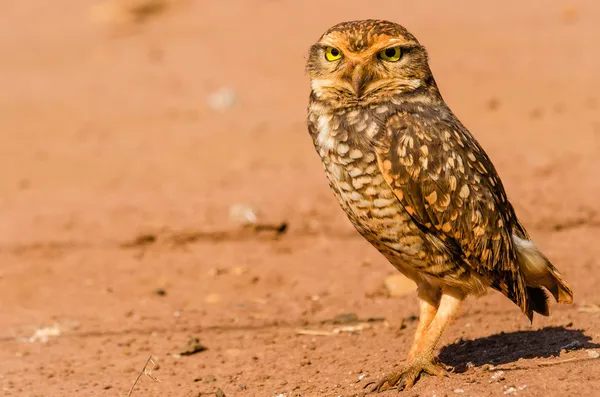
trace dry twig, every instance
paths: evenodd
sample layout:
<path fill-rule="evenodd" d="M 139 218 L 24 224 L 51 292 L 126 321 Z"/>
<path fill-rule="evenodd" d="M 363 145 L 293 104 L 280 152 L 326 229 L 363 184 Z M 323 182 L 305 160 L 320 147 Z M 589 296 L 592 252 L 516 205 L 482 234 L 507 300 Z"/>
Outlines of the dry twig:
<path fill-rule="evenodd" d="M 296 334 L 300 335 L 317 336 L 332 336 L 336 335 L 336 334 L 332 332 L 316 330 L 304 329 L 298 329 L 297 331 L 296 329 Z"/>
<path fill-rule="evenodd" d="M 152 371 L 155 367 L 156 365 L 152 358 L 152 356 L 150 356 L 144 365 L 144 366 L 136 378 L 129 391 L 127 394 L 127 397 L 130 397 L 132 394 L 135 386 L 143 374 L 147 376 L 151 379 L 157 382 L 160 382 L 159 378 L 158 380 L 153 374 L 152 376 Z M 149 365 L 151 365 L 150 369 Z"/>

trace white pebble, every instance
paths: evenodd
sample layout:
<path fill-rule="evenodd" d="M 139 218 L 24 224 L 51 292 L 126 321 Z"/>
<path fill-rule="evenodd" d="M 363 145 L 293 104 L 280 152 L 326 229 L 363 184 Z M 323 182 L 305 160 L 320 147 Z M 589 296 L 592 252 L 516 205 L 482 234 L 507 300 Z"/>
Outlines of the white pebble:
<path fill-rule="evenodd" d="M 252 225 L 256 224 L 257 220 L 257 216 L 256 212 L 253 208 L 248 205 L 244 204 L 235 204 L 230 207 L 230 218 L 235 221 L 243 225 Z"/>
<path fill-rule="evenodd" d="M 490 383 L 500 381 L 504 379 L 504 371 L 497 371 L 491 376 L 491 380 Z"/>
<path fill-rule="evenodd" d="M 237 96 L 236 91 L 231 88 L 224 87 L 218 90 L 207 97 L 207 102 L 210 107 L 215 110 L 224 110 L 233 107 L 237 101 Z"/>

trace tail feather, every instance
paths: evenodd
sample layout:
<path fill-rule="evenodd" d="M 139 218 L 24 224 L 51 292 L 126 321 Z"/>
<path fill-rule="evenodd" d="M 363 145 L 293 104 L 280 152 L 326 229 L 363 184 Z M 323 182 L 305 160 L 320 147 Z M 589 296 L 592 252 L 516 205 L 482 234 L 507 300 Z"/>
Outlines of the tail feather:
<path fill-rule="evenodd" d="M 549 305 L 549 298 L 546 292 L 541 288 L 527 287 L 528 302 L 529 308 L 533 311 L 538 313 L 544 316 L 549 316 L 550 312 Z M 530 316 L 532 317 L 532 312 Z"/>
<path fill-rule="evenodd" d="M 573 294 L 572 290 L 570 286 L 555 267 L 546 259 L 548 267 L 555 281 L 555 284 L 548 288 L 558 303 L 571 304 L 573 301 Z"/>
<path fill-rule="evenodd" d="M 529 305 L 530 309 L 543 315 L 549 316 L 548 297 L 543 288 L 549 291 L 557 302 L 567 304 L 572 303 L 573 299 L 573 293 L 570 286 L 559 272 L 552 264 L 538 249 L 532 241 L 513 235 L 513 239 L 516 248 L 519 265 L 526 283 Z"/>

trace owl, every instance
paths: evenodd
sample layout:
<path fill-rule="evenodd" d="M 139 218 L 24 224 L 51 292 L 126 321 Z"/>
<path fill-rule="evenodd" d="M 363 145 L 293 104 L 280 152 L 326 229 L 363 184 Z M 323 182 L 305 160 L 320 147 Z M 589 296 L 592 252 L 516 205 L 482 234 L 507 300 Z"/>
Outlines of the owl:
<path fill-rule="evenodd" d="M 414 340 L 402 369 L 383 377 L 372 391 L 395 387 L 406 389 L 411 388 L 422 373 L 446 377 L 448 368 L 435 356 L 436 344 L 467 296 L 479 296 L 491 287 L 515 303 L 531 321 L 535 312 L 545 316 L 549 315 L 548 292 L 558 303 L 571 303 L 573 298 L 571 287 L 535 244 L 519 219 L 507 197 L 501 180 L 488 156 L 474 137 L 452 112 L 441 96 L 429 66 L 427 51 L 412 34 L 398 24 L 382 20 L 361 20 L 341 23 L 332 27 L 310 48 L 307 65 L 311 86 L 307 116 L 307 127 L 331 188 L 341 207 L 357 231 L 388 259 L 395 268 L 416 283 L 420 314 Z"/>

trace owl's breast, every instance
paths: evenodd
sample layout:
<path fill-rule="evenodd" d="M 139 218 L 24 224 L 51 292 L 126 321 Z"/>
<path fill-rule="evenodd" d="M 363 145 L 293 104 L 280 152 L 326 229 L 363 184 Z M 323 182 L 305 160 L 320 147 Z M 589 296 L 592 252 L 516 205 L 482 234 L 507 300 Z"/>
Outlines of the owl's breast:
<path fill-rule="evenodd" d="M 376 124 L 367 122 L 365 126 L 360 123 L 335 122 L 333 117 L 322 116 L 316 119 L 316 128 L 313 134 L 315 146 L 322 160 L 330 186 L 349 219 L 358 231 L 380 251 L 394 251 L 416 256 L 421 250 L 423 242 L 418 229 L 402 206 L 385 180 L 380 170 L 371 136 L 367 135 L 370 131 L 375 135 L 378 129 Z M 358 124 L 360 131 L 353 127 Z"/>
<path fill-rule="evenodd" d="M 330 151 L 334 151 L 339 143 L 350 143 L 356 146 L 370 146 L 376 139 L 381 130 L 385 113 L 390 109 L 384 105 L 376 107 L 348 109 L 334 112 L 330 112 L 323 108 L 319 105 L 313 104 L 309 110 L 309 124 L 314 144 L 321 156 Z"/>

